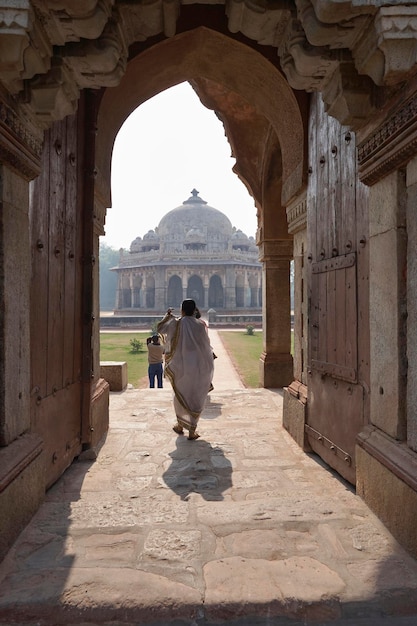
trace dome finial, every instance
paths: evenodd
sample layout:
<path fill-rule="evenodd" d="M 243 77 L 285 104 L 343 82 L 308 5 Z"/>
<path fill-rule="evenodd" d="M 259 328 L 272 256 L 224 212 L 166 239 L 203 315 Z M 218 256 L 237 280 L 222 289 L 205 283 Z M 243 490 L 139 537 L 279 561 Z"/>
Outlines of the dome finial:
<path fill-rule="evenodd" d="M 192 195 L 186 200 L 182 203 L 185 204 L 200 204 L 205 205 L 208 203 L 205 201 L 198 195 L 200 193 L 194 187 L 191 193 Z"/>

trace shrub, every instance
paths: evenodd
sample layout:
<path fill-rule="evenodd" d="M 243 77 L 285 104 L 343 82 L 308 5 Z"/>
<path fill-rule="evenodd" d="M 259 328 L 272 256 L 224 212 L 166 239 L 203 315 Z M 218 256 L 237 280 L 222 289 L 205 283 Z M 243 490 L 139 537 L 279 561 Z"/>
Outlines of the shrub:
<path fill-rule="evenodd" d="M 131 349 L 130 352 L 133 353 L 139 353 L 143 351 L 143 342 L 138 339 L 134 338 L 130 340 Z"/>
<path fill-rule="evenodd" d="M 246 328 L 246 334 L 249 335 L 254 335 L 254 327 L 251 325 L 247 325 Z"/>

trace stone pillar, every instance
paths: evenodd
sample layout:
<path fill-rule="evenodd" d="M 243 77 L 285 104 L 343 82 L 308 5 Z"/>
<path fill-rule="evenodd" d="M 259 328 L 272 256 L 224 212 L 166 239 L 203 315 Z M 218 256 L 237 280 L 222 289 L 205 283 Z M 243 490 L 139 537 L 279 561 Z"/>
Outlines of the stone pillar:
<path fill-rule="evenodd" d="M 290 261 L 292 257 L 292 240 L 264 241 L 260 244 L 260 258 L 263 263 L 263 351 L 260 361 L 260 385 L 266 388 L 279 388 L 288 385 L 293 377 L 293 359 L 291 353 L 290 287 Z"/>
<path fill-rule="evenodd" d="M 184 269 L 183 271 L 182 278 L 182 291 L 183 293 L 182 298 L 183 300 L 186 299 L 187 295 L 188 279 L 187 270 Z"/>
<path fill-rule="evenodd" d="M 236 309 L 236 273 L 234 267 L 227 267 L 225 275 L 225 309 Z"/>
<path fill-rule="evenodd" d="M 308 326 L 307 303 L 307 285 L 305 263 L 305 255 L 307 235 L 307 204 L 305 190 L 286 208 L 288 227 L 288 232 L 293 235 L 294 275 L 294 348 L 293 352 L 294 364 L 294 371 L 292 383 L 284 390 L 283 425 L 302 449 L 309 449 L 305 433 L 307 394 L 307 346 Z"/>
<path fill-rule="evenodd" d="M 406 435 L 406 345 L 405 341 L 406 333 L 406 249 L 405 178 L 402 172 L 394 172 L 370 188 L 369 199 L 370 280 L 370 419 L 374 425 L 395 439 L 404 439 Z"/>
<path fill-rule="evenodd" d="M 167 306 L 166 299 L 166 284 L 165 269 L 160 267 L 155 267 L 155 306 L 154 308 L 158 311 L 164 311 Z"/>
<path fill-rule="evenodd" d="M 202 308 L 208 308 L 209 298 L 209 276 L 206 272 L 203 279 L 203 294 L 204 302 L 202 306 Z"/>
<path fill-rule="evenodd" d="M 130 273 L 129 278 L 130 296 L 130 308 L 134 308 L 134 282 L 132 273 Z"/>
<path fill-rule="evenodd" d="M 415 252 L 417 245 L 417 215 L 416 211 L 417 201 L 417 157 L 407 165 L 407 212 L 406 216 L 408 244 L 407 255 L 407 348 L 408 365 L 407 388 L 407 442 L 410 448 L 417 452 L 417 416 L 416 412 L 417 400 L 417 256 Z"/>
<path fill-rule="evenodd" d="M 251 304 L 251 291 L 249 283 L 248 273 L 249 272 L 245 271 L 244 280 L 244 305 L 246 308 L 250 308 Z"/>

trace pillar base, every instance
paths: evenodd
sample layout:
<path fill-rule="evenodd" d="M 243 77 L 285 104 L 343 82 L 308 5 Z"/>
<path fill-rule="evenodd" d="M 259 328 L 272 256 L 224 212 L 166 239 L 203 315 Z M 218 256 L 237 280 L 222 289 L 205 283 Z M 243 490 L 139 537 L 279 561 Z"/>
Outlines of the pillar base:
<path fill-rule="evenodd" d="M 289 385 L 293 379 L 293 358 L 291 354 L 287 353 L 276 354 L 262 353 L 260 360 L 260 367 L 259 371 L 260 375 L 260 386 L 266 388 L 282 388 Z"/>
<path fill-rule="evenodd" d="M 40 437 L 34 434 L 25 434 L 18 438 L 6 447 L 0 449 L 0 561 L 4 558 L 10 547 L 39 508 L 45 496 L 44 462 L 42 452 L 43 445 Z"/>
<path fill-rule="evenodd" d="M 89 458 L 95 459 L 100 448 L 108 431 L 109 425 L 109 386 L 108 382 L 101 378 L 100 378 L 96 384 L 92 398 L 91 409 L 91 428 L 89 442 L 87 446 L 85 446 L 89 452 Z"/>
<path fill-rule="evenodd" d="M 414 453 L 407 447 L 406 443 L 394 440 L 375 427 L 369 426 L 359 434 L 356 449 L 356 483 L 357 493 L 381 520 L 402 546 L 417 558 L 417 535 L 415 531 L 415 522 L 417 518 L 417 462 Z"/>
<path fill-rule="evenodd" d="M 289 387 L 284 388 L 283 407 L 283 426 L 289 433 L 299 446 L 306 452 L 311 450 L 306 436 L 305 429 L 307 410 L 307 387 L 298 381 L 293 381 Z"/>

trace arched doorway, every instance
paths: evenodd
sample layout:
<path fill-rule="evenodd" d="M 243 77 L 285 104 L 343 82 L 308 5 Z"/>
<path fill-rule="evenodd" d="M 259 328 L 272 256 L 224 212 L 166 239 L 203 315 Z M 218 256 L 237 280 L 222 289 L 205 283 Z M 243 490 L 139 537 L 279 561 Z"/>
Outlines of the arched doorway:
<path fill-rule="evenodd" d="M 292 257 L 292 237 L 286 228 L 285 203 L 302 189 L 304 161 L 304 122 L 307 116 L 308 97 L 301 93 L 295 94 L 282 74 L 279 67 L 257 50 L 226 34 L 201 26 L 178 34 L 137 53 L 129 62 L 126 72 L 117 87 L 106 89 L 100 104 L 96 153 L 96 189 L 101 199 L 110 199 L 109 183 L 112 148 L 115 136 L 126 118 L 137 106 L 163 90 L 184 81 L 190 82 L 203 104 L 216 111 L 221 118 L 236 161 L 234 170 L 244 183 L 253 197 L 258 210 L 258 231 L 257 240 L 265 266 L 274 266 L 277 260 L 270 254 L 271 244 L 276 241 L 280 259 L 286 257 L 289 263 Z M 285 345 L 290 345 L 290 311 L 282 306 L 277 314 L 270 318 L 266 331 L 266 351 L 270 357 L 261 363 L 266 373 L 261 382 L 266 386 L 282 386 L 290 382 L 292 375 L 292 358 L 290 352 L 271 355 L 282 347 L 269 339 L 281 334 L 283 328 L 288 328 L 288 340 Z M 235 277 L 229 272 L 224 281 L 225 298 L 232 309 L 236 304 Z M 269 165 L 272 150 L 274 157 L 273 177 L 280 182 L 270 188 Z M 223 51 L 224 63 L 218 64 L 218 49 Z M 286 290 L 285 280 L 282 287 L 284 303 Z M 280 316 L 288 317 L 288 324 L 281 321 Z M 263 308 L 268 307 L 267 298 L 263 298 Z M 278 214 L 280 229 L 275 228 Z"/>
<path fill-rule="evenodd" d="M 191 298 L 195 301 L 197 306 L 201 308 L 205 307 L 204 302 L 204 291 L 202 279 L 198 276 L 194 275 L 189 278 L 187 289 L 187 298 Z"/>
<path fill-rule="evenodd" d="M 135 276 L 133 279 L 133 307 L 136 308 L 140 308 L 141 304 L 141 295 L 142 281 L 142 277 L 140 276 Z"/>
<path fill-rule="evenodd" d="M 175 275 L 169 278 L 167 293 L 167 299 L 166 306 L 178 309 L 183 299 L 182 294 L 183 293 L 182 286 L 182 282 L 179 276 Z"/>
<path fill-rule="evenodd" d="M 155 280 L 154 276 L 147 276 L 146 279 L 146 308 L 147 308 L 151 309 L 155 307 Z"/>
<path fill-rule="evenodd" d="M 244 276 L 240 273 L 236 278 L 235 285 L 235 289 L 236 307 L 244 308 L 245 304 L 245 300 L 244 295 L 245 297 L 244 282 Z"/>
<path fill-rule="evenodd" d="M 121 299 L 122 308 L 131 308 L 131 296 L 130 281 L 128 276 L 124 276 L 122 279 L 122 286 L 119 298 Z"/>
<path fill-rule="evenodd" d="M 210 277 L 209 289 L 208 298 L 208 307 L 213 308 L 224 308 L 224 292 L 222 283 L 221 279 L 219 275 L 216 274 Z"/>

